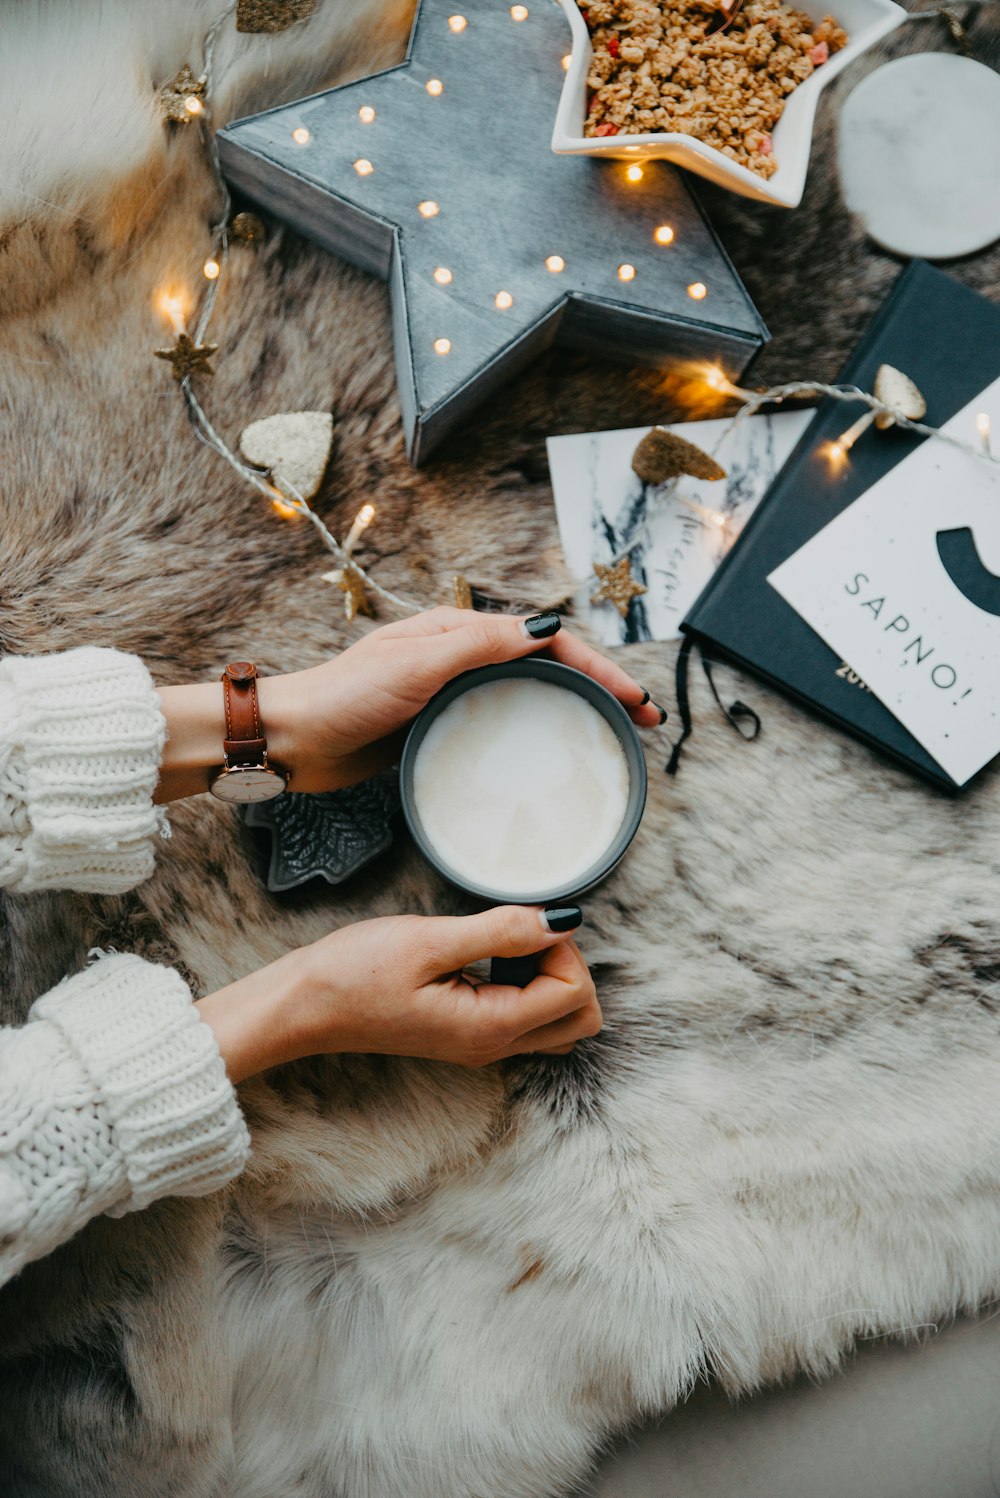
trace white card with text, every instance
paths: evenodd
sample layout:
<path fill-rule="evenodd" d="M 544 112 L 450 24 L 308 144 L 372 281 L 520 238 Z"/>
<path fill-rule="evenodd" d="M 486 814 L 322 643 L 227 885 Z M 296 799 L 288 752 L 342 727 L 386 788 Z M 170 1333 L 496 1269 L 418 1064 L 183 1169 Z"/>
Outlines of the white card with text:
<path fill-rule="evenodd" d="M 576 608 L 591 622 L 602 646 L 679 638 L 679 626 L 811 420 L 812 410 L 746 417 L 729 433 L 730 418 L 671 424 L 671 429 L 713 455 L 727 471 L 727 479 L 705 483 L 686 476 L 666 501 L 662 488 L 643 484 L 631 469 L 632 454 L 649 427 L 553 437 L 547 444 L 559 530 L 568 567 L 580 582 Z M 624 619 L 609 605 L 594 607 L 588 602 L 597 585 L 592 563 L 606 563 L 632 534 L 640 537 L 631 554 L 633 577 L 647 588 Z"/>
<path fill-rule="evenodd" d="M 934 438 L 925 441 L 771 574 L 768 580 L 814 630 L 842 657 L 958 784 L 963 784 L 1000 752 L 1000 466 Z M 982 446 L 975 418 L 985 412 L 1000 436 L 1000 379 L 955 416 L 943 430 L 969 443 Z M 860 440 L 878 441 L 873 429 Z"/>

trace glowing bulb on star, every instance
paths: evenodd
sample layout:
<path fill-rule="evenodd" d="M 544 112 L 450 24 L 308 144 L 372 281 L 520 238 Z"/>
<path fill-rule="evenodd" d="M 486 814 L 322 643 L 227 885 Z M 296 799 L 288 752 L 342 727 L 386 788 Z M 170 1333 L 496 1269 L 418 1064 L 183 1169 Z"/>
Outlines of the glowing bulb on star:
<path fill-rule="evenodd" d="M 641 166 L 633 164 L 627 168 L 625 175 L 629 182 L 636 183 L 642 180 L 644 174 Z"/>
<path fill-rule="evenodd" d="M 203 273 L 207 280 L 215 280 L 219 277 L 221 268 L 220 263 L 213 258 L 208 258 L 203 265 Z"/>
<path fill-rule="evenodd" d="M 565 262 L 562 256 L 556 255 L 549 255 L 544 262 L 549 272 L 554 273 L 560 273 L 565 267 Z"/>
<path fill-rule="evenodd" d="M 443 83 L 439 78 L 429 79 L 425 86 L 426 92 L 430 95 L 434 97 L 440 96 L 443 91 Z"/>
<path fill-rule="evenodd" d="M 505 290 L 499 290 L 494 299 L 495 305 L 498 309 L 503 310 L 509 309 L 513 305 L 514 299 L 511 293 Z"/>
<path fill-rule="evenodd" d="M 418 205 L 418 212 L 425 218 L 431 218 L 437 216 L 440 211 L 438 203 L 433 200 L 423 200 Z"/>
<path fill-rule="evenodd" d="M 449 285 L 453 279 L 453 275 L 451 270 L 445 267 L 437 267 L 433 273 L 433 279 L 437 284 L 442 286 Z"/>
<path fill-rule="evenodd" d="M 376 115 L 375 109 L 369 105 L 362 105 L 358 111 L 358 116 L 361 122 L 367 124 L 374 122 Z"/>
<path fill-rule="evenodd" d="M 449 27 L 453 33 L 460 33 L 465 30 L 467 24 L 467 19 L 462 15 L 456 14 L 449 17 L 448 22 Z"/>
<path fill-rule="evenodd" d="M 510 14 L 513 20 L 517 22 L 523 21 L 527 18 L 529 13 L 527 7 L 520 4 L 516 4 L 510 8 Z"/>
<path fill-rule="evenodd" d="M 292 132 L 292 138 L 298 145 L 303 146 L 307 144 L 311 138 L 309 130 L 304 127 L 297 127 Z"/>
<path fill-rule="evenodd" d="M 687 288 L 687 292 L 690 297 L 695 300 L 700 300 L 705 298 L 707 294 L 707 286 L 701 282 L 697 282 L 690 284 Z"/>
<path fill-rule="evenodd" d="M 354 168 L 359 175 L 364 176 L 370 175 L 374 170 L 372 162 L 364 157 L 354 162 Z"/>
<path fill-rule="evenodd" d="M 976 429 L 982 441 L 984 450 L 987 454 L 991 454 L 991 418 L 988 412 L 980 412 L 976 415 L 975 422 Z"/>
<path fill-rule="evenodd" d="M 675 236 L 673 228 L 668 225 L 660 225 L 655 229 L 653 237 L 655 242 L 660 245 L 668 245 L 673 242 Z"/>
<path fill-rule="evenodd" d="M 435 352 L 440 355 L 447 355 L 450 351 L 452 346 L 450 340 L 443 337 L 441 337 L 434 340 L 433 347 Z"/>
<path fill-rule="evenodd" d="M 567 54 L 562 57 L 562 67 L 564 71 L 568 71 L 571 64 L 572 58 L 571 54 Z"/>
<path fill-rule="evenodd" d="M 622 263 L 618 268 L 618 276 L 621 281 L 626 282 L 632 281 L 636 275 L 636 270 L 634 266 L 627 263 Z"/>
<path fill-rule="evenodd" d="M 184 105 L 186 111 L 193 116 L 198 116 L 204 114 L 204 106 L 201 100 L 195 95 L 190 95 L 185 98 Z"/>

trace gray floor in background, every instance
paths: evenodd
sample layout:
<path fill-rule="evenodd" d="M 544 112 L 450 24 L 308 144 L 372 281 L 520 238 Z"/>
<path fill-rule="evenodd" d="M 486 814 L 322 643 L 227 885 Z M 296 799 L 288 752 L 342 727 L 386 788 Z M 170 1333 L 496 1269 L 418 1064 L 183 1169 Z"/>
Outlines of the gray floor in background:
<path fill-rule="evenodd" d="M 686 1405 L 616 1448 L 604 1461 L 596 1480 L 579 1498 L 996 1498 L 1000 1493 L 1000 1315 L 977 1323 L 962 1322 L 921 1345 L 866 1344 L 840 1376 L 818 1386 L 802 1381 L 734 1407 L 713 1389 L 699 1389 Z"/>

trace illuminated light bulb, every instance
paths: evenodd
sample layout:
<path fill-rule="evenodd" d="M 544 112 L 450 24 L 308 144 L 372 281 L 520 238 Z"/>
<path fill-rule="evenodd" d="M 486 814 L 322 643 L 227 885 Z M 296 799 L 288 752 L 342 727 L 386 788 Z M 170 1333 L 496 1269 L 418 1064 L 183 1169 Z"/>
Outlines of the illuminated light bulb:
<path fill-rule="evenodd" d="M 375 507 L 367 502 L 358 512 L 353 522 L 350 530 L 343 544 L 342 549 L 348 556 L 352 554 L 363 532 L 375 517 Z"/>
<path fill-rule="evenodd" d="M 494 299 L 495 305 L 499 310 L 505 310 L 511 307 L 514 303 L 514 299 L 511 293 L 505 290 L 499 290 Z"/>
<path fill-rule="evenodd" d="M 453 33 L 459 33 L 465 30 L 468 23 L 466 17 L 460 14 L 456 14 L 449 17 L 448 22 L 449 27 Z"/>
<path fill-rule="evenodd" d="M 630 282 L 636 277 L 636 268 L 627 262 L 619 265 L 617 274 L 620 280 L 624 282 Z"/>
<path fill-rule="evenodd" d="M 434 340 L 433 347 L 435 352 L 440 355 L 447 355 L 451 350 L 451 340 L 441 337 Z"/>
<path fill-rule="evenodd" d="M 675 236 L 673 228 L 668 225 L 660 225 L 655 229 L 653 237 L 656 243 L 662 245 L 668 245 L 672 243 Z"/>
<path fill-rule="evenodd" d="M 426 91 L 429 95 L 436 97 L 442 94 L 444 85 L 440 79 L 429 79 L 425 86 Z"/>
<path fill-rule="evenodd" d="M 625 174 L 628 181 L 636 183 L 643 179 L 643 168 L 635 164 L 628 167 Z"/>
<path fill-rule="evenodd" d="M 825 444 L 824 452 L 832 467 L 836 468 L 842 465 L 846 459 L 847 451 L 840 440 L 835 440 Z"/>
<path fill-rule="evenodd" d="M 367 124 L 373 123 L 377 115 L 374 107 L 367 105 L 362 105 L 358 111 L 358 116 L 361 122 Z"/>
<path fill-rule="evenodd" d="M 517 22 L 523 21 L 527 18 L 529 13 L 527 7 L 517 3 L 510 8 L 510 14 L 513 20 Z"/>
<path fill-rule="evenodd" d="M 453 277 L 452 271 L 445 267 L 437 267 L 433 273 L 433 278 L 438 285 L 445 286 L 451 284 Z"/>
<path fill-rule="evenodd" d="M 354 162 L 354 170 L 361 176 L 366 176 L 371 174 L 374 170 L 372 162 L 365 158 L 360 158 Z"/>
<path fill-rule="evenodd" d="M 565 267 L 565 262 L 562 256 L 556 255 L 551 255 L 546 258 L 545 263 L 547 269 L 552 273 L 560 273 Z"/>
<path fill-rule="evenodd" d="M 195 95 L 190 95 L 185 98 L 184 105 L 185 109 L 190 115 L 197 116 L 204 113 L 204 106 L 201 100 Z"/>
<path fill-rule="evenodd" d="M 180 295 L 170 292 L 163 292 L 158 299 L 158 307 L 161 312 L 170 322 L 174 332 L 178 335 L 185 330 L 185 301 Z"/>
<path fill-rule="evenodd" d="M 280 516 L 285 519 L 297 518 L 300 512 L 297 507 L 287 502 L 281 491 L 272 484 L 265 484 L 271 496 L 271 504 L 274 511 Z"/>
<path fill-rule="evenodd" d="M 991 419 L 988 412 L 979 412 L 975 419 L 976 429 L 982 441 L 984 451 L 991 456 Z"/>
<path fill-rule="evenodd" d="M 697 282 L 690 284 L 687 288 L 687 292 L 690 297 L 695 300 L 700 300 L 705 298 L 707 294 L 707 286 L 701 282 Z"/>
<path fill-rule="evenodd" d="M 219 262 L 212 258 L 208 258 L 203 265 L 203 274 L 209 280 L 215 280 L 219 277 L 221 268 Z"/>
<path fill-rule="evenodd" d="M 567 54 L 563 56 L 561 61 L 563 70 L 568 71 L 571 64 L 572 58 L 571 54 Z"/>
<path fill-rule="evenodd" d="M 440 211 L 439 204 L 433 200 L 423 200 L 418 205 L 418 210 L 421 215 L 426 218 L 431 218 L 437 216 Z"/>
<path fill-rule="evenodd" d="M 311 137 L 309 130 L 304 127 L 297 127 L 292 132 L 292 139 L 300 146 L 306 145 L 310 141 Z"/>

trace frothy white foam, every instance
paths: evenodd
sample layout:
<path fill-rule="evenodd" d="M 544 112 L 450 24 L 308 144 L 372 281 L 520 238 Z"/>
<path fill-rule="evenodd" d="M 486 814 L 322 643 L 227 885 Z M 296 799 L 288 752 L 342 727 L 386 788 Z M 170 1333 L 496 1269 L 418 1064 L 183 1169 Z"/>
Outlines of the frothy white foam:
<path fill-rule="evenodd" d="M 472 688 L 451 702 L 432 723 L 418 750 L 412 775 L 416 810 L 428 840 L 459 880 L 516 895 L 551 889 L 567 892 L 604 855 L 624 822 L 629 792 L 629 770 L 621 742 L 601 713 L 570 689 L 532 678 L 510 678 Z"/>

